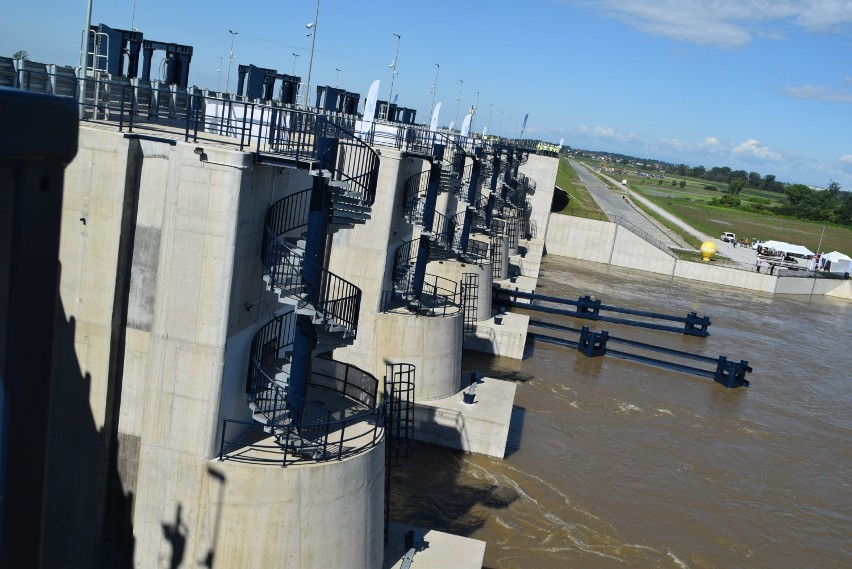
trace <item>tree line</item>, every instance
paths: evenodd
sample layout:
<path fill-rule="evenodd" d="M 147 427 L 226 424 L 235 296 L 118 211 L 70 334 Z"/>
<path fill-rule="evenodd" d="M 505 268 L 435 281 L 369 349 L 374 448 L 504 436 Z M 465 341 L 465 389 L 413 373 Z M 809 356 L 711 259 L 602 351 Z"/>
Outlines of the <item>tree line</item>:
<path fill-rule="evenodd" d="M 651 159 L 644 159 L 608 152 L 594 152 L 598 157 L 605 156 L 612 162 L 628 165 L 647 171 L 661 171 L 666 174 L 701 179 L 721 186 L 726 195 L 711 202 L 712 204 L 733 207 L 809 220 L 847 225 L 852 225 L 852 192 L 843 191 L 839 183 L 830 180 L 827 190 L 815 189 L 802 184 L 790 184 L 778 181 L 775 175 L 735 170 L 729 167 L 715 167 L 708 169 L 703 166 L 690 167 L 685 164 L 673 164 Z M 774 207 L 768 207 L 769 200 L 749 196 L 745 205 L 739 196 L 745 188 L 761 190 L 784 194 L 787 202 Z M 685 187 L 682 179 L 679 186 Z M 580 151 L 583 155 L 589 155 L 584 151 Z"/>

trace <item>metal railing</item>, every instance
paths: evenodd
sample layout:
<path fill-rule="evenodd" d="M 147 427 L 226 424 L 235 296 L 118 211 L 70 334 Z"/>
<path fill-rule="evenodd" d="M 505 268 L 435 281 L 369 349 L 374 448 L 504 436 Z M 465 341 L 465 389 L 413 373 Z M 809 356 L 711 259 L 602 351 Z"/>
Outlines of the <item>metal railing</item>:
<path fill-rule="evenodd" d="M 375 408 L 358 414 L 316 425 L 300 424 L 288 424 L 279 426 L 275 438 L 276 444 L 262 444 L 250 442 L 249 435 L 258 431 L 259 427 L 254 422 L 229 419 L 223 420 L 220 442 L 219 460 L 273 465 L 284 467 L 300 463 L 338 461 L 360 454 L 375 447 L 383 440 L 386 403 L 382 402 Z M 232 428 L 237 425 L 242 426 L 235 434 Z"/>
<path fill-rule="evenodd" d="M 405 183 L 405 191 L 403 205 L 403 215 L 411 224 L 421 224 L 423 217 L 423 210 L 425 203 L 425 198 L 428 187 L 430 172 L 430 168 L 409 177 Z"/>
<path fill-rule="evenodd" d="M 265 242 L 266 246 L 263 255 L 263 273 L 268 276 L 270 289 L 278 289 L 281 295 L 297 300 L 300 307 L 311 305 L 317 314 L 316 323 L 327 326 L 343 327 L 351 336 L 356 336 L 362 292 L 352 283 L 332 273 L 316 263 L 303 258 L 303 252 L 289 245 L 273 233 L 270 229 L 266 228 Z M 319 282 L 310 282 L 304 278 L 304 266 L 312 269 L 312 274 L 320 274 Z"/>
<path fill-rule="evenodd" d="M 256 434 L 260 427 L 257 422 L 224 419 L 222 428 L 219 459 L 286 465 L 306 461 L 339 460 L 372 447 L 380 440 L 384 419 L 384 404 L 379 405 L 377 400 L 378 380 L 366 372 L 347 364 L 320 357 L 315 359 L 309 385 L 314 388 L 327 390 L 357 404 L 353 414 L 352 405 L 346 404 L 337 412 L 315 404 L 289 391 L 278 375 L 282 373 L 292 352 L 297 316 L 292 312 L 272 319 L 255 334 L 250 348 L 246 390 L 253 413 L 263 418 L 263 429 L 274 436 L 277 444 L 260 445 L 246 442 L 244 436 L 248 429 L 242 428 L 229 439 L 228 425 L 253 426 L 248 431 Z M 294 420 L 296 409 L 300 410 L 298 423 Z M 357 424 L 357 430 L 346 430 Z M 239 454 L 227 454 L 239 449 Z M 357 406 L 363 407 L 364 411 L 358 411 Z M 363 426 L 372 424 L 372 429 Z"/>
<path fill-rule="evenodd" d="M 79 105 L 82 120 L 118 123 L 118 131 L 169 126 L 183 129 L 185 142 L 208 140 L 221 144 L 236 146 L 241 151 L 254 150 L 259 160 L 283 159 L 310 165 L 314 163 L 331 174 L 331 179 L 348 183 L 350 191 L 358 193 L 367 206 L 373 204 L 380 165 L 378 154 L 364 141 L 354 134 L 356 116 L 294 108 L 271 102 L 253 102 L 237 97 L 214 97 L 204 95 L 200 90 L 161 85 L 136 79 L 87 77 L 83 79 L 44 71 L 21 69 L 18 73 L 17 85 L 22 89 L 43 92 L 51 85 L 73 81 L 73 89 L 54 94 L 75 97 L 84 84 L 86 93 Z M 321 141 L 329 138 L 337 140 L 335 152 L 319 152 Z"/>
<path fill-rule="evenodd" d="M 418 315 L 447 316 L 458 314 L 462 310 L 458 283 L 450 279 L 426 273 L 419 291 L 415 285 L 414 269 L 421 240 L 426 238 L 425 237 L 402 243 L 395 252 L 392 279 L 392 291 L 383 291 L 380 311 L 386 312 L 404 305 Z"/>

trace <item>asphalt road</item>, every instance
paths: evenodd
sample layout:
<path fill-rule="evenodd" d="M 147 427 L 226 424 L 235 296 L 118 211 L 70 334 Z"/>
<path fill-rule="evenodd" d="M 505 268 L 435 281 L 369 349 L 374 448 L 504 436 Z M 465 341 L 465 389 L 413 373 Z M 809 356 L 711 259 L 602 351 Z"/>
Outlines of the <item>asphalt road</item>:
<path fill-rule="evenodd" d="M 619 216 L 629 223 L 634 225 L 654 238 L 669 246 L 684 248 L 686 244 L 676 236 L 667 232 L 630 203 L 626 189 L 624 193 L 611 190 L 584 166 L 572 160 L 568 160 L 595 201 L 611 220 L 613 216 Z"/>
<path fill-rule="evenodd" d="M 739 264 L 754 266 L 757 256 L 757 252 L 749 247 L 735 247 L 731 244 L 723 242 L 716 236 L 710 236 L 699 231 L 680 219 L 652 203 L 637 193 L 625 188 L 625 193 L 618 192 L 611 190 L 584 166 L 572 160 L 568 160 L 588 189 L 593 198 L 609 217 L 617 215 L 641 229 L 653 237 L 670 246 L 691 249 L 680 237 L 662 227 L 654 220 L 649 218 L 640 210 L 631 204 L 631 200 L 640 202 L 663 217 L 676 224 L 703 242 L 711 241 L 716 244 L 718 253 Z M 615 186 L 621 186 L 619 181 L 605 175 Z M 625 194 L 630 195 L 628 199 L 623 199 Z"/>

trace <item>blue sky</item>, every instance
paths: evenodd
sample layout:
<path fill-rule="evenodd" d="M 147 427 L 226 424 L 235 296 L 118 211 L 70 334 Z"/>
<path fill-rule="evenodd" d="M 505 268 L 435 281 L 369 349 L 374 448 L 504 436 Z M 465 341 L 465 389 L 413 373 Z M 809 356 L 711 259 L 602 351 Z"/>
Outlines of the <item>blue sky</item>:
<path fill-rule="evenodd" d="M 380 98 L 388 98 L 397 33 L 401 35 L 395 89 L 400 105 L 418 109 L 418 122 L 427 122 L 436 70 L 439 63 L 436 102 L 442 101 L 441 124 L 449 123 L 479 101 L 475 130 L 490 124 L 488 132 L 516 137 L 524 114 L 530 113 L 525 135 L 582 148 L 604 150 L 692 165 L 723 166 L 776 175 L 779 180 L 825 187 L 831 178 L 852 191 L 852 0 L 553 0 L 501 1 L 321 0 L 311 83 L 334 85 L 339 72 L 340 87 L 365 95 L 373 79 L 381 79 Z M 226 83 L 230 29 L 237 31 L 229 86 L 236 87 L 236 64 L 253 64 L 291 74 L 295 58 L 296 74 L 306 78 L 311 44 L 304 25 L 314 20 L 317 0 L 245 1 L 137 0 L 133 25 L 149 39 L 193 45 L 190 84 L 213 88 Z M 34 61 L 77 65 L 86 0 L 30 0 L 6 6 L 0 28 L 0 56 L 24 49 Z M 134 0 L 94 0 L 93 22 L 130 29 Z M 216 74 L 223 57 L 221 80 Z"/>

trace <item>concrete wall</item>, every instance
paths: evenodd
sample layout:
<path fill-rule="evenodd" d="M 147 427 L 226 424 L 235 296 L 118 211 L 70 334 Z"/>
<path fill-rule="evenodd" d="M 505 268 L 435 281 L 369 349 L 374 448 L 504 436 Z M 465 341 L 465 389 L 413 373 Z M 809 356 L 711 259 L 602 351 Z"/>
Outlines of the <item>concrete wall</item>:
<path fill-rule="evenodd" d="M 371 451 L 342 461 L 290 467 L 283 469 L 279 466 L 261 467 L 233 462 L 210 461 L 204 465 L 198 496 L 198 539 L 186 553 L 186 560 L 215 559 L 215 567 L 267 568 L 278 567 L 311 569 L 321 567 L 376 569 L 383 563 L 384 447 L 383 443 Z M 177 511 L 175 503 L 165 507 L 165 518 L 173 522 Z M 197 566 L 188 562 L 185 567 Z"/>
<path fill-rule="evenodd" d="M 374 313 L 379 310 L 383 291 L 389 288 L 395 250 L 404 240 L 411 240 L 411 228 L 402 218 L 405 186 L 407 178 L 424 169 L 424 160 L 405 158 L 398 151 L 382 148 L 376 197 L 369 220 L 350 229 L 338 231 L 334 234 L 329 260 L 329 270 L 359 287 L 362 293 L 361 314 L 357 336 L 352 346 L 335 350 L 334 358 L 356 366 L 380 378 L 384 375 L 385 365 L 371 356 L 375 349 L 376 334 Z"/>
<path fill-rule="evenodd" d="M 817 279 L 771 275 L 757 272 L 675 259 L 645 241 L 628 230 L 614 223 L 552 213 L 546 243 L 548 253 L 560 256 L 632 269 L 670 275 L 674 277 L 711 283 L 722 286 L 746 289 L 769 293 L 830 295 L 842 298 L 849 298 L 849 283 L 832 279 Z"/>
<path fill-rule="evenodd" d="M 47 493 L 46 559 L 50 567 L 128 566 L 153 567 L 202 559 L 211 528 L 198 523 L 214 506 L 202 490 L 210 483 L 207 460 L 216 453 L 221 419 L 249 416 L 244 391 L 248 346 L 256 329 L 283 306 L 263 288 L 260 253 L 264 214 L 270 205 L 285 195 L 311 187 L 307 173 L 253 164 L 252 155 L 204 145 L 209 162 L 201 162 L 193 144 L 164 140 L 138 139 L 82 125 L 79 154 L 67 171 L 61 245 L 60 311 L 56 343 L 57 360 L 50 442 L 50 483 Z M 375 449 L 352 464 L 358 476 L 335 473 L 332 462 L 313 485 L 279 467 L 253 468 L 251 477 L 233 462 L 223 463 L 219 470 L 228 482 L 228 498 L 245 522 L 232 525 L 226 538 L 279 552 L 263 559 L 279 559 L 285 553 L 275 538 L 282 533 L 297 535 L 302 566 L 314 567 L 318 558 L 332 558 L 338 566 L 373 568 L 381 561 L 383 452 Z M 290 510 L 275 527 L 251 522 L 279 511 L 281 496 L 268 493 L 261 483 L 291 488 Z M 367 555 L 355 565 L 350 550 L 326 551 L 328 542 L 347 542 L 354 536 Z M 354 530 L 339 523 L 341 511 L 349 513 Z M 310 523 L 329 532 L 307 532 Z M 365 489 L 353 491 L 352 482 Z"/>
<path fill-rule="evenodd" d="M 534 224 L 535 233 L 533 236 L 543 240 L 547 234 L 550 217 L 550 210 L 558 172 L 559 158 L 530 154 L 527 161 L 518 168 L 520 172 L 536 181 L 536 192 L 528 197 L 532 206 L 532 211 L 530 219 Z"/>
<path fill-rule="evenodd" d="M 439 399 L 455 394 L 461 389 L 461 370 L 463 331 L 462 313 L 442 317 L 420 316 L 396 312 L 375 314 L 375 322 L 371 368 L 384 370 L 387 363 L 408 363 L 416 365 L 415 401 Z"/>
<path fill-rule="evenodd" d="M 427 273 L 457 282 L 457 290 L 461 293 L 465 274 L 478 274 L 478 288 L 471 293 L 476 296 L 476 320 L 486 320 L 491 317 L 492 294 L 492 276 L 490 263 L 479 265 L 471 263 L 464 263 L 454 260 L 432 261 L 427 266 Z"/>

